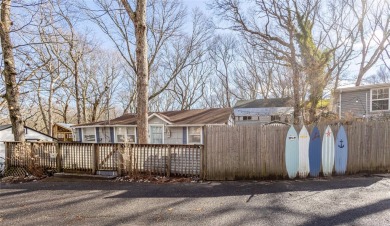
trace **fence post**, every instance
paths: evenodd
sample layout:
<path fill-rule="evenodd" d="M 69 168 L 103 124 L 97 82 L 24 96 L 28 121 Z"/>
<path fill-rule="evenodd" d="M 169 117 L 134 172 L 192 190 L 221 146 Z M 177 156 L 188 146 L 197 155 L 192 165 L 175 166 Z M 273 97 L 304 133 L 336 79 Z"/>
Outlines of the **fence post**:
<path fill-rule="evenodd" d="M 98 169 L 98 158 L 99 160 L 98 156 L 99 152 L 98 149 L 98 145 L 94 143 L 93 146 L 92 154 L 91 158 L 92 156 L 92 162 L 91 160 L 92 164 L 92 174 L 94 175 Z"/>
<path fill-rule="evenodd" d="M 31 142 L 30 145 L 30 150 L 31 150 L 30 154 L 30 158 L 28 160 L 28 168 L 31 169 L 36 169 L 34 168 L 38 166 L 37 165 L 41 166 L 40 165 L 39 163 L 38 165 L 38 160 L 39 156 L 38 158 L 35 156 L 39 155 L 36 153 L 35 147 L 33 142 Z M 28 149 L 27 146 L 27 141 L 25 146 L 27 150 Z"/>
<path fill-rule="evenodd" d="M 199 175 L 202 180 L 204 180 L 206 176 L 205 175 L 205 156 L 204 145 L 202 145 L 198 148 L 200 148 L 200 170 Z"/>
<path fill-rule="evenodd" d="M 116 148 L 117 156 L 117 176 L 122 176 L 123 160 L 122 152 L 123 148 L 122 150 L 122 146 L 121 144 L 117 144 Z"/>
<path fill-rule="evenodd" d="M 127 148 L 125 149 L 128 150 L 128 163 L 127 168 L 128 166 L 127 172 L 128 176 L 131 176 L 133 172 L 133 150 L 134 152 L 133 147 L 135 147 L 131 144 L 128 144 Z"/>
<path fill-rule="evenodd" d="M 207 137 L 208 133 L 208 129 L 206 125 L 204 128 L 203 146 L 202 144 L 201 151 L 201 174 L 202 180 L 206 180 L 207 166 L 207 147 L 208 139 Z"/>
<path fill-rule="evenodd" d="M 62 172 L 62 158 L 60 144 L 57 142 L 55 142 L 56 154 L 56 166 L 58 174 L 60 172 Z"/>
<path fill-rule="evenodd" d="M 8 168 L 10 167 L 11 163 L 11 151 L 9 149 L 10 147 L 9 142 L 4 142 L 5 144 L 5 167 Z"/>
<path fill-rule="evenodd" d="M 170 177 L 171 169 L 171 146 L 168 146 L 168 152 L 167 167 L 167 177 Z"/>

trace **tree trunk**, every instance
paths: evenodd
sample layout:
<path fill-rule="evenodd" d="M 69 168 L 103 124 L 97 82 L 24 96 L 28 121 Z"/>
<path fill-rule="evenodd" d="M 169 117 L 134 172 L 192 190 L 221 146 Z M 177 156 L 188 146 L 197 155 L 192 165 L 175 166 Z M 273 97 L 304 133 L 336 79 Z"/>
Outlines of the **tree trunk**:
<path fill-rule="evenodd" d="M 15 66 L 14 56 L 12 51 L 13 49 L 10 36 L 10 25 L 11 27 L 10 12 L 11 0 L 3 0 L 1 4 L 0 35 L 2 51 L 4 63 L 4 77 L 6 89 L 5 98 L 8 104 L 9 114 L 15 141 L 25 141 L 25 135 L 23 121 L 20 108 L 19 97 L 19 87 L 17 83 L 16 78 L 17 74 Z"/>
<path fill-rule="evenodd" d="M 75 93 L 76 104 L 77 112 L 77 124 L 81 124 L 81 109 L 80 102 L 79 85 L 79 80 L 78 65 L 76 62 L 75 65 L 74 71 Z"/>
<path fill-rule="evenodd" d="M 137 68 L 136 72 L 137 76 L 137 107 L 136 111 L 137 115 L 137 123 L 138 143 L 143 144 L 148 143 L 148 101 L 149 97 L 148 92 L 149 81 L 148 74 L 148 52 L 147 39 L 146 10 L 147 0 L 137 0 L 136 11 L 134 12 L 131 7 L 127 0 L 121 0 L 122 3 L 128 15 L 134 24 L 135 29 L 136 41 L 136 60 Z"/>
<path fill-rule="evenodd" d="M 135 19 L 134 23 L 135 27 L 136 37 L 136 49 L 137 71 L 137 92 L 138 96 L 137 101 L 137 118 L 138 138 L 140 144 L 144 144 L 148 143 L 148 88 L 149 82 L 148 73 L 147 46 L 147 42 L 146 9 L 146 0 L 137 0 L 137 5 Z"/>

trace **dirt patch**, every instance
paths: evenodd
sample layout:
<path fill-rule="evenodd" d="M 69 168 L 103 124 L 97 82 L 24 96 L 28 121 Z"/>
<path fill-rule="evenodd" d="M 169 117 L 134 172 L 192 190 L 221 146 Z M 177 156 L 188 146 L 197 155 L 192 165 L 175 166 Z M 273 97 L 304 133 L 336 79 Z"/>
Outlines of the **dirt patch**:
<path fill-rule="evenodd" d="M 112 181 L 117 182 L 127 182 L 146 183 L 160 184 L 169 183 L 193 183 L 202 182 L 199 178 L 195 177 L 168 177 L 164 176 L 148 175 L 137 175 L 136 177 L 126 176 L 122 177 L 118 177 L 114 180 Z"/>
<path fill-rule="evenodd" d="M 28 182 L 37 181 L 43 179 L 47 177 L 46 175 L 40 176 L 42 177 L 38 177 L 31 175 L 27 176 L 9 176 L 2 178 L 1 177 L 1 182 L 4 183 L 13 183 L 11 184 L 20 183 L 24 183 Z"/>

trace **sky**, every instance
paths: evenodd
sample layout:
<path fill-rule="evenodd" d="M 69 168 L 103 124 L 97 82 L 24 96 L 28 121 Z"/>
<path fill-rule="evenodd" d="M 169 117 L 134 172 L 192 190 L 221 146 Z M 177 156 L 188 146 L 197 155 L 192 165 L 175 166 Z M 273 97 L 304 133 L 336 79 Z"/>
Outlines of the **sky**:
<path fill-rule="evenodd" d="M 187 8 L 189 14 L 193 9 L 198 8 L 202 11 L 208 16 L 212 17 L 212 13 L 208 10 L 207 3 L 211 3 L 211 0 L 181 0 Z M 359 72 L 359 60 L 356 59 L 355 62 L 351 63 L 348 69 L 348 73 L 352 75 L 352 78 L 350 80 L 348 79 L 341 82 L 341 85 L 347 85 L 351 83 L 354 83 L 354 79 L 355 75 Z M 105 36 L 96 25 L 87 23 L 90 24 L 87 26 L 91 26 L 96 27 L 93 29 L 93 33 L 98 34 L 96 35 L 100 37 L 98 39 L 102 41 L 102 45 L 108 48 L 115 48 L 114 46 L 109 40 L 105 41 L 107 37 L 105 37 Z M 367 73 L 365 77 L 367 77 L 375 73 L 383 63 L 382 61 L 378 60 L 378 63 L 371 68 Z M 357 43 L 356 48 L 359 48 L 359 45 Z M 191 25 L 189 24 L 188 28 L 190 29 Z M 189 19 L 188 23 L 191 23 Z"/>

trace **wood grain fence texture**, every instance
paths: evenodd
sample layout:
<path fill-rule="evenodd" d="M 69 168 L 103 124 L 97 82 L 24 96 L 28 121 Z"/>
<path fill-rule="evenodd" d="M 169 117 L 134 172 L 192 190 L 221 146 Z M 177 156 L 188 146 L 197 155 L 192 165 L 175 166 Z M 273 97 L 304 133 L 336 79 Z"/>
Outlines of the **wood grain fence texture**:
<path fill-rule="evenodd" d="M 52 143 L 44 142 L 32 143 L 28 145 L 30 152 L 26 151 L 16 142 L 6 142 L 6 164 L 12 166 L 27 166 L 31 160 L 45 168 L 60 171 L 80 172 L 93 174 L 98 170 L 116 170 L 120 173 L 141 172 L 163 175 L 199 176 L 209 180 L 221 180 L 252 179 L 272 177 L 287 177 L 284 154 L 285 150 L 285 140 L 289 126 L 213 126 L 205 128 L 204 146 L 200 145 L 142 145 L 100 144 L 62 143 Z M 352 174 L 362 172 L 390 172 L 390 122 L 355 122 L 351 125 L 345 125 L 349 145 L 348 154 L 347 173 Z M 318 125 L 322 137 L 327 124 Z M 338 126 L 334 124 L 331 127 L 336 137 L 338 130 Z M 306 127 L 310 133 L 313 126 Z M 296 129 L 299 134 L 301 127 L 297 126 Z"/>
<path fill-rule="evenodd" d="M 286 177 L 287 173 L 285 166 L 285 139 L 289 126 L 213 126 L 205 128 L 205 169 L 206 175 L 203 176 L 209 180 L 254 179 L 272 177 Z M 352 174 L 362 172 L 390 172 L 390 122 L 355 122 L 351 125 L 345 125 L 349 145 L 348 154 L 347 173 Z M 318 125 L 322 138 L 327 124 Z M 338 130 L 338 125 L 330 125 L 336 137 Z M 309 133 L 312 131 L 313 126 L 307 126 Z M 298 134 L 302 127 L 296 126 Z"/>

